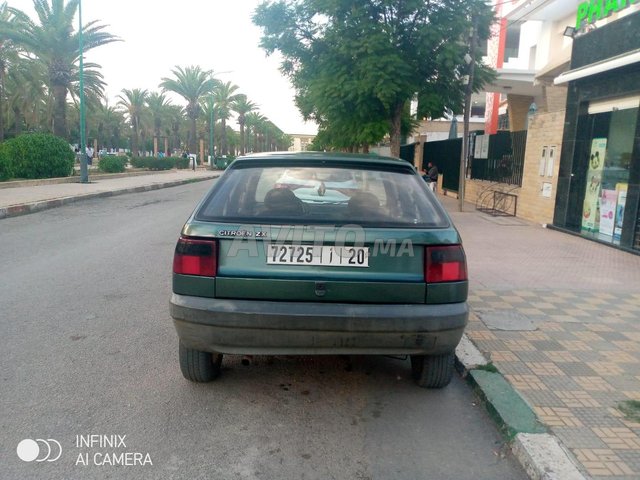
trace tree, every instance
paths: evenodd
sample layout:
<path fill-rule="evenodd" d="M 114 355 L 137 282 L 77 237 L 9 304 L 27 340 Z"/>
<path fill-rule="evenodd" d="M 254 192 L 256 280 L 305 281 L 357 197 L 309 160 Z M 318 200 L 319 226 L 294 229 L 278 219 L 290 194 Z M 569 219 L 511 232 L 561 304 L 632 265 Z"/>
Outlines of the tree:
<path fill-rule="evenodd" d="M 171 150 L 177 149 L 181 148 L 181 130 L 183 130 L 184 118 L 184 113 L 183 108 L 177 105 L 172 105 L 168 107 L 169 128 L 166 131 L 171 140 Z"/>
<path fill-rule="evenodd" d="M 108 101 L 103 104 L 101 103 L 93 116 L 96 126 L 96 134 L 100 144 L 108 148 L 119 148 L 123 146 L 121 142 L 120 133 L 124 120 L 123 116 L 116 108 L 109 106 Z"/>
<path fill-rule="evenodd" d="M 8 70 L 19 62 L 19 51 L 16 45 L 8 38 L 4 34 L 0 38 L 0 141 L 4 140 L 5 133 L 6 107 L 6 78 Z M 0 24 L 9 26 L 13 29 L 17 29 L 21 27 L 15 24 L 17 20 L 7 7 L 6 1 L 0 4 Z"/>
<path fill-rule="evenodd" d="M 124 108 L 133 131 L 132 144 L 132 154 L 136 156 L 139 155 L 139 137 L 141 124 L 141 120 L 145 106 L 148 94 L 147 89 L 122 89 L 123 95 L 118 96 L 119 100 L 118 104 Z"/>
<path fill-rule="evenodd" d="M 212 114 L 213 112 L 214 126 L 215 130 L 215 122 L 219 117 L 219 111 L 218 107 L 215 103 L 213 95 L 207 95 L 201 100 L 200 105 L 205 120 L 204 125 L 203 135 L 208 139 L 211 131 L 211 122 Z M 209 151 L 209 155 L 214 156 L 216 142 L 216 138 L 217 138 L 221 138 L 220 132 L 216 132 L 216 137 L 212 140 L 214 140 L 214 151 L 210 152 Z M 207 140 L 207 151 L 210 147 Z"/>
<path fill-rule="evenodd" d="M 260 152 L 267 151 L 267 145 L 268 131 L 270 120 L 262 114 L 255 112 L 247 114 L 246 124 L 250 126 L 253 133 L 253 148 L 254 152 Z"/>
<path fill-rule="evenodd" d="M 267 119 L 263 115 L 258 112 L 251 112 L 246 115 L 245 119 L 245 123 L 248 129 L 249 133 L 252 136 L 251 149 L 253 153 L 261 151 L 259 144 L 259 134 L 262 130 L 263 126 Z"/>
<path fill-rule="evenodd" d="M 190 152 L 197 152 L 196 121 L 200 112 L 200 100 L 206 95 L 210 94 L 218 83 L 218 81 L 212 77 L 212 71 L 204 71 L 198 66 L 189 66 L 185 68 L 177 66 L 172 72 L 175 78 L 163 78 L 160 87 L 167 91 L 171 91 L 183 97 L 187 102 L 186 113 L 191 122 L 190 137 Z"/>
<path fill-rule="evenodd" d="M 240 127 L 240 155 L 245 155 L 245 133 L 246 115 L 256 109 L 257 105 L 247 99 L 246 95 L 238 95 L 238 98 L 237 98 L 233 108 L 238 115 L 238 123 Z"/>
<path fill-rule="evenodd" d="M 281 71 L 289 76 L 296 91 L 296 102 L 304 117 L 317 120 L 328 139 L 339 144 L 364 145 L 381 138 L 386 130 L 390 134 L 392 155 L 399 156 L 402 121 L 407 104 L 417 94 L 420 99 L 419 116 L 441 117 L 445 105 L 459 112 L 463 97 L 462 74 L 464 67 L 464 56 L 467 52 L 466 37 L 470 29 L 472 16 L 478 16 L 479 39 L 488 38 L 492 15 L 491 7 L 485 4 L 485 0 L 443 0 L 439 1 L 407 0 L 401 2 L 386 0 L 353 1 L 349 0 L 280 0 L 261 4 L 254 15 L 254 22 L 264 30 L 261 45 L 269 54 L 278 50 L 282 55 Z M 486 75 L 479 75 L 475 85 L 478 89 Z"/>
<path fill-rule="evenodd" d="M 218 119 L 221 123 L 223 135 L 222 134 L 221 155 L 227 155 L 228 151 L 226 129 L 226 122 L 230 117 L 236 101 L 239 97 L 239 95 L 234 93 L 240 88 L 230 82 L 219 83 L 214 92 L 214 101 L 217 109 Z"/>
<path fill-rule="evenodd" d="M 167 98 L 165 94 L 156 92 L 151 92 L 147 97 L 146 101 L 149 112 L 152 118 L 154 133 L 155 138 L 159 138 L 163 122 L 169 117 L 170 113 L 169 107 L 171 106 L 171 102 Z"/>
<path fill-rule="evenodd" d="M 20 28 L 6 22 L 0 22 L 0 34 L 20 45 L 46 65 L 47 71 L 47 85 L 54 98 L 53 125 L 53 133 L 58 136 L 67 137 L 66 111 L 67 107 L 67 95 L 77 77 L 74 73 L 74 68 L 80 57 L 78 32 L 74 30 L 73 21 L 78 9 L 79 0 L 55 0 L 34 0 L 34 7 L 39 23 L 35 23 L 24 12 L 10 7 L 11 12 L 21 24 Z M 105 26 L 97 24 L 96 20 L 83 25 L 84 52 L 121 39 L 104 31 Z"/>

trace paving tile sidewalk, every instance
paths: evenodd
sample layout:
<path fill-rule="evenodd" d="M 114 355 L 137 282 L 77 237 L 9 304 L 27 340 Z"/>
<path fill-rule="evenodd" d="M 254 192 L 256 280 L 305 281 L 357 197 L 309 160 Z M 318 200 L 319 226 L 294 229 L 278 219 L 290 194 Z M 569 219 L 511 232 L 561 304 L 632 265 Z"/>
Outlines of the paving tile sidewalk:
<path fill-rule="evenodd" d="M 541 420 L 574 456 L 583 472 L 594 478 L 640 479 L 640 424 L 627 419 L 619 409 L 620 403 L 632 400 L 640 401 L 640 257 L 514 218 L 496 218 L 475 211 L 472 205 L 465 205 L 465 212 L 458 212 L 457 200 L 440 197 L 462 235 L 468 258 L 471 282 L 470 298 L 471 315 L 467 335 L 530 405 Z"/>
<path fill-rule="evenodd" d="M 129 192 L 142 191 L 177 185 L 188 182 L 205 180 L 219 176 L 222 172 L 200 169 L 196 171 L 186 170 L 176 170 L 154 174 L 113 178 L 101 178 L 94 180 L 90 177 L 90 183 L 67 183 L 24 186 L 0 189 L 0 219 L 6 217 L 58 206 L 85 198 L 91 198 Z"/>

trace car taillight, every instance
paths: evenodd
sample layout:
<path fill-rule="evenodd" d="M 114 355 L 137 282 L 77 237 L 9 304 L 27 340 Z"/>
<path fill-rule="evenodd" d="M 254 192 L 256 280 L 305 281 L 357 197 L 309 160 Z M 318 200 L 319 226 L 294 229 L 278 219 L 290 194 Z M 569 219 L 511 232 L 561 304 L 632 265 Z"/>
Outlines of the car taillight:
<path fill-rule="evenodd" d="M 429 246 L 425 248 L 425 265 L 424 269 L 425 281 L 428 283 L 434 283 L 463 281 L 468 280 L 465 254 L 461 245 L 452 245 L 448 246 Z"/>
<path fill-rule="evenodd" d="M 173 266 L 173 271 L 177 274 L 203 276 L 215 277 L 217 273 L 217 244 L 216 240 L 190 239 L 182 236 L 178 241 L 175 250 Z"/>

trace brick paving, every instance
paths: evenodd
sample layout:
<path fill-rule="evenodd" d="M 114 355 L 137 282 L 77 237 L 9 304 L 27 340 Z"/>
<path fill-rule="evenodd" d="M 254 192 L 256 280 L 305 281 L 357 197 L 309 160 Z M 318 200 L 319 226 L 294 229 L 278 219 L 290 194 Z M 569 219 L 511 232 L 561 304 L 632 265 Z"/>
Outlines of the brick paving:
<path fill-rule="evenodd" d="M 539 418 L 573 455 L 583 472 L 596 479 L 640 480 L 640 424 L 625 417 L 619 408 L 622 402 L 640 399 L 640 257 L 514 218 L 495 218 L 474 211 L 473 206 L 465 205 L 465 212 L 457 212 L 457 201 L 440 197 L 462 235 L 468 258 L 471 281 L 469 301 L 471 313 L 467 336 L 485 354 L 532 408 Z"/>

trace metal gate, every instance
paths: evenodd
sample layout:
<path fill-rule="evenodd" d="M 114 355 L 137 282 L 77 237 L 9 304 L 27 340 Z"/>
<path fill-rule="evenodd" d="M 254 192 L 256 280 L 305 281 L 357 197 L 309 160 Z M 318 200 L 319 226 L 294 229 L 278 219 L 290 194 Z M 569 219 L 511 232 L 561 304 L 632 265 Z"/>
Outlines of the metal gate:
<path fill-rule="evenodd" d="M 472 158 L 471 163 L 471 178 L 476 179 L 521 186 L 522 184 L 527 134 L 527 131 L 510 132 L 509 131 L 501 132 L 489 136 L 489 141 L 487 158 Z"/>
<path fill-rule="evenodd" d="M 415 153 L 415 149 L 416 143 L 411 143 L 413 144 L 401 145 L 400 150 L 400 158 L 412 164 L 413 166 L 414 162 Z"/>
<path fill-rule="evenodd" d="M 426 170 L 428 162 L 432 162 L 437 167 L 442 178 L 442 190 L 453 191 L 457 192 L 459 188 L 460 166 L 460 162 L 462 151 L 462 138 L 430 142 L 424 143 L 422 168 Z"/>

